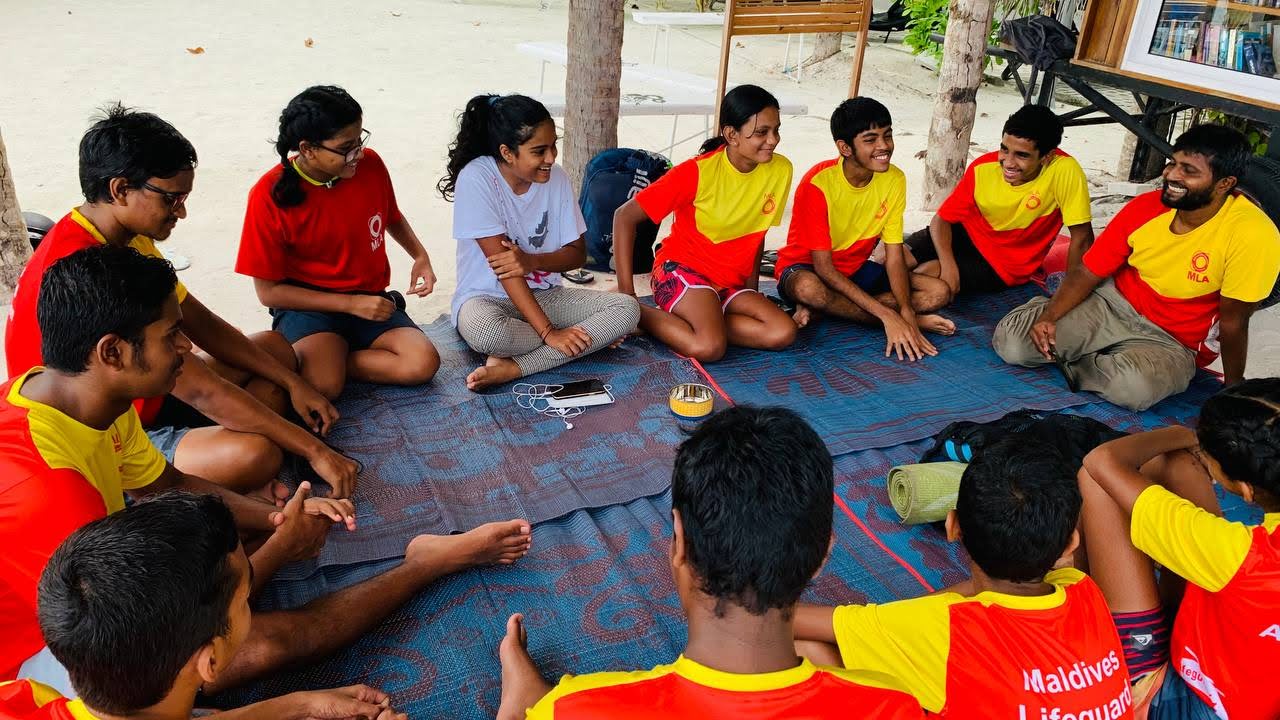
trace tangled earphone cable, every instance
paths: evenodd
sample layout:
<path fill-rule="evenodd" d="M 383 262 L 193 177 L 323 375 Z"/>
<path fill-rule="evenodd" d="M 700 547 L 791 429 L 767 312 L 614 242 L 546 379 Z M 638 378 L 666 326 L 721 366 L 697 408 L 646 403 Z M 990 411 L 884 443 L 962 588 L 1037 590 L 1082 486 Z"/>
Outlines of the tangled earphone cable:
<path fill-rule="evenodd" d="M 563 385 L 544 384 L 518 383 L 513 387 L 512 391 L 516 398 L 517 405 L 522 408 L 532 410 L 543 416 L 557 418 L 563 421 L 567 429 L 573 430 L 574 426 L 569 420 L 583 414 L 585 407 L 579 406 L 559 408 L 550 406 L 548 399 L 552 394 L 561 389 Z"/>

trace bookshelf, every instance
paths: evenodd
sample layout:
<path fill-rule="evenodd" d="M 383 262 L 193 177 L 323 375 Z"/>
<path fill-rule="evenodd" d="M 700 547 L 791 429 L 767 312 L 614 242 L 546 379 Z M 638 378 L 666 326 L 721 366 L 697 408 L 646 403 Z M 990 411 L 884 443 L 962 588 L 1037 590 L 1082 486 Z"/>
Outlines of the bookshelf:
<path fill-rule="evenodd" d="M 1092 0 L 1088 3 L 1074 62 L 1081 65 L 1110 70 L 1216 96 L 1239 99 L 1270 109 L 1280 108 L 1280 4 L 1279 0 Z"/>

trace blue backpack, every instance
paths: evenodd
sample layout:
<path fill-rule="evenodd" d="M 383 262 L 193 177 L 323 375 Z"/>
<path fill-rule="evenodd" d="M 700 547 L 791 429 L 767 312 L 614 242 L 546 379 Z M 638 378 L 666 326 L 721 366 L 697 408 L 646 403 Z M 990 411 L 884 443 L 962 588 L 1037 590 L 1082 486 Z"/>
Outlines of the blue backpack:
<path fill-rule="evenodd" d="M 579 201 L 586 224 L 587 269 L 610 271 L 615 269 L 613 254 L 613 216 L 615 211 L 629 199 L 666 173 L 670 166 L 669 160 L 661 155 L 647 151 L 625 148 L 601 150 L 586 166 Z M 647 273 L 653 264 L 658 225 L 647 221 L 638 226 L 633 255 L 633 268 L 638 273 Z"/>

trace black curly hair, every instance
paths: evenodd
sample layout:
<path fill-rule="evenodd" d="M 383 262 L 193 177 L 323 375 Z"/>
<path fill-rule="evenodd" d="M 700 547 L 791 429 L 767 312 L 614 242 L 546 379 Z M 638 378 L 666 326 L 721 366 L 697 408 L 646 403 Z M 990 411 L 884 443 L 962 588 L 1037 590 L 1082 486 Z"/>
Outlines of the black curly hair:
<path fill-rule="evenodd" d="M 312 86 L 295 96 L 282 111 L 279 120 L 279 132 L 275 145 L 283 170 L 272 190 L 272 198 L 279 208 L 289 208 L 300 204 L 306 199 L 300 184 L 301 179 L 290 161 L 291 153 L 296 152 L 303 141 L 318 144 L 332 137 L 344 128 L 362 118 L 362 107 L 343 88 L 336 86 Z"/>
<path fill-rule="evenodd" d="M 1199 416 L 1197 435 L 1202 449 L 1215 459 L 1231 479 L 1246 483 L 1270 496 L 1271 501 L 1280 502 L 1280 378 L 1259 378 L 1246 380 L 1223 389 L 1206 401 Z"/>
<path fill-rule="evenodd" d="M 452 201 L 458 175 L 467 164 L 476 158 L 488 155 L 501 161 L 500 148 L 505 145 L 514 153 L 518 153 L 519 146 L 527 142 L 542 123 L 551 121 L 551 115 L 542 103 L 530 97 L 517 94 L 505 95 L 483 94 L 472 97 L 459 117 L 459 131 L 453 143 L 449 146 L 446 173 L 437 183 L 437 190 L 446 201 Z"/>

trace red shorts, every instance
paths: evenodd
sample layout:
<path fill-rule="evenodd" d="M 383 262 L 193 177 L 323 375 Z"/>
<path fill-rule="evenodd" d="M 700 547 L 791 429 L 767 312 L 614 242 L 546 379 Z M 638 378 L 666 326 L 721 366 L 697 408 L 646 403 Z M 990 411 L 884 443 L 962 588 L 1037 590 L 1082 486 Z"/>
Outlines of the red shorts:
<path fill-rule="evenodd" d="M 654 266 L 650 278 L 651 287 L 656 305 L 667 312 L 673 312 L 674 308 L 690 289 L 710 289 L 718 294 L 723 311 L 734 298 L 743 293 L 753 291 L 747 288 L 718 288 L 700 273 L 674 261 L 666 261 Z"/>

